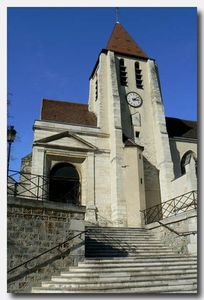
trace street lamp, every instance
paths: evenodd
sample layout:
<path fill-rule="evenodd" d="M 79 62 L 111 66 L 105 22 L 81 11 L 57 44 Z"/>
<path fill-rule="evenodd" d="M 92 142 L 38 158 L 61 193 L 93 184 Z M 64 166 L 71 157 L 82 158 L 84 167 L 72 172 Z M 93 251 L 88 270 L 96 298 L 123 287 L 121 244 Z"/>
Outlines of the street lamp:
<path fill-rule="evenodd" d="M 16 135 L 17 132 L 16 131 L 14 128 L 14 126 L 8 126 L 7 130 L 7 134 L 8 150 L 7 166 L 7 176 L 8 174 L 9 168 L 10 156 L 11 148 L 11 144 L 14 142 Z"/>

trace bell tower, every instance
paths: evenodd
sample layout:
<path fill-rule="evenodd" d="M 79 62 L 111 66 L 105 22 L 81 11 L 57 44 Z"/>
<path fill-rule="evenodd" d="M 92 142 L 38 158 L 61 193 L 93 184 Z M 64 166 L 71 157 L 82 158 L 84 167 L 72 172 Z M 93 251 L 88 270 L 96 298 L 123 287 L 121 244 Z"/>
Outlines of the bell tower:
<path fill-rule="evenodd" d="M 89 109 L 97 115 L 98 125 L 101 131 L 110 135 L 110 151 L 111 197 L 112 218 L 116 226 L 142 226 L 142 219 L 139 211 L 165 201 L 169 198 L 170 192 L 168 187 L 170 182 L 174 177 L 168 137 L 166 127 L 164 110 L 159 83 L 158 72 L 155 60 L 150 58 L 131 37 L 121 24 L 117 21 L 108 42 L 106 48 L 102 50 L 90 78 Z"/>

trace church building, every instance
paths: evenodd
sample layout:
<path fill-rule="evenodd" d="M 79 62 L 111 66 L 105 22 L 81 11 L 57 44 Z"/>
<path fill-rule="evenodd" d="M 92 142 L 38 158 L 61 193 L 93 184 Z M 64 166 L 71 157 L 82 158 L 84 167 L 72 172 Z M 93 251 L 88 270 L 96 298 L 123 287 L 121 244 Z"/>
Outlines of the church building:
<path fill-rule="evenodd" d="M 171 199 L 197 189 L 197 147 L 196 122 L 182 119 L 166 117 L 165 115 L 158 70 L 155 59 L 149 57 L 147 53 L 134 41 L 122 25 L 118 21 L 114 27 L 106 46 L 99 54 L 89 80 L 89 95 L 88 104 L 73 103 L 65 100 L 43 99 L 41 109 L 40 118 L 34 122 L 34 135 L 32 155 L 22 160 L 22 170 L 28 167 L 25 162 L 29 161 L 30 174 L 40 175 L 46 183 L 46 193 L 41 195 L 43 200 L 65 203 L 71 206 L 86 206 L 85 219 L 87 223 L 102 226 L 125 227 L 135 227 L 139 228 L 144 226 L 144 210 L 163 203 Z"/>

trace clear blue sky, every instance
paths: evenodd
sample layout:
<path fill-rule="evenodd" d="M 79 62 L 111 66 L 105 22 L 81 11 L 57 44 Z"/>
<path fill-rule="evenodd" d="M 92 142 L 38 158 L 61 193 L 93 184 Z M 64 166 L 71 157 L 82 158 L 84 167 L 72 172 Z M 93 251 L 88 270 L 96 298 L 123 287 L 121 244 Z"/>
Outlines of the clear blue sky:
<path fill-rule="evenodd" d="M 12 148 L 12 158 L 10 168 L 18 171 L 20 167 L 20 159 L 31 152 L 33 135 L 32 127 L 35 120 L 39 118 L 42 98 L 65 100 L 86 103 L 88 99 L 89 77 L 97 59 L 100 50 L 106 47 L 107 42 L 115 23 L 115 8 L 8 8 L 8 97 L 10 102 L 8 123 L 14 125 L 18 133 L 17 139 Z M 197 14 L 196 8 L 119 8 L 119 20 L 133 38 L 150 57 L 156 59 L 159 69 L 163 97 L 166 115 L 185 119 L 196 120 L 197 116 Z"/>

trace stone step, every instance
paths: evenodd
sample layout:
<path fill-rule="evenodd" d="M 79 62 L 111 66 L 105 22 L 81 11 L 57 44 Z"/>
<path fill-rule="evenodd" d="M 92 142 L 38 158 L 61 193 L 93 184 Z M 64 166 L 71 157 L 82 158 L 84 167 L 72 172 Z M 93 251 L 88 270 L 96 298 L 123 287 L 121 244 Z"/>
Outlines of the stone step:
<path fill-rule="evenodd" d="M 155 294 L 171 292 L 175 292 L 177 291 L 185 293 L 189 291 L 193 293 L 197 293 L 196 286 L 197 285 L 192 284 L 186 285 L 182 284 L 184 285 L 179 285 L 165 286 L 167 285 L 159 286 L 143 287 L 145 286 L 139 287 L 130 287 L 130 286 L 126 288 L 121 286 L 116 288 L 112 287 L 113 288 L 99 289 L 87 289 L 81 290 L 77 289 L 65 289 L 50 288 L 45 288 L 37 287 L 32 289 L 32 293 L 69 293 L 73 294 L 74 293 L 78 293 L 82 294 L 87 293 L 93 294 L 94 293 L 98 294 L 101 293 L 121 293 L 119 294 L 136 293 L 140 294 L 142 293 L 147 294 L 151 294 L 155 293 Z"/>
<path fill-rule="evenodd" d="M 154 243 L 153 241 L 152 243 L 148 242 L 149 243 L 145 242 L 133 241 L 128 242 L 128 243 L 122 240 L 120 243 L 120 245 L 125 245 L 129 244 L 131 246 L 140 246 L 149 248 L 150 247 L 156 247 L 161 248 L 159 247 L 169 248 L 169 247 L 164 245 L 164 244 L 156 242 Z M 86 241 L 86 244 L 89 245 L 96 245 L 100 244 L 101 246 L 102 242 L 100 241 L 94 240 L 93 240 Z M 104 241 L 106 244 L 107 242 L 111 245 L 113 244 L 117 244 L 120 242 L 116 241 Z"/>
<path fill-rule="evenodd" d="M 130 258 L 135 257 L 135 253 L 128 253 L 126 254 L 122 253 L 124 254 L 113 252 L 111 253 L 106 253 L 108 254 L 100 253 L 85 253 L 86 258 L 109 258 L 107 257 L 113 258 L 111 257 L 120 258 L 125 258 L 129 257 Z M 143 254 L 142 257 L 149 257 L 149 255 L 147 254 Z M 154 257 L 158 256 L 158 254 L 155 254 L 155 255 L 151 253 L 151 256 L 155 256 Z M 164 256 L 167 255 L 163 253 L 163 255 L 161 252 L 160 256 L 166 257 Z M 169 252 L 168 255 L 170 255 Z"/>
<path fill-rule="evenodd" d="M 193 269 L 197 269 L 197 265 L 178 265 L 180 266 L 174 265 L 170 265 L 172 264 L 166 265 L 156 265 L 152 266 L 150 265 L 152 264 L 148 265 L 137 266 L 137 269 L 135 270 L 134 267 L 130 266 L 126 267 L 124 266 L 120 266 L 116 267 L 116 266 L 107 268 L 105 265 L 104 267 L 102 266 L 97 268 L 85 267 L 70 267 L 69 270 L 77 273 L 80 272 L 92 272 L 94 273 L 103 272 L 105 273 L 122 271 L 129 272 L 138 271 L 136 272 L 142 271 L 146 271 L 151 270 L 149 271 L 160 270 L 167 270 L 172 269 L 170 270 Z"/>
<path fill-rule="evenodd" d="M 143 232 L 148 233 L 152 234 L 151 233 L 148 229 L 144 228 L 125 227 L 100 227 L 85 226 L 85 230 L 89 231 L 100 232 L 139 232 L 137 233 Z"/>
<path fill-rule="evenodd" d="M 130 238 L 150 238 L 160 240 L 157 237 L 152 234 L 148 233 L 149 234 L 143 233 L 131 233 L 133 234 L 125 233 L 99 233 L 89 232 L 85 234 L 85 237 L 91 237 L 108 238 L 125 238 L 123 237 Z"/>
<path fill-rule="evenodd" d="M 121 241 L 140 242 L 150 243 L 152 242 L 156 243 L 160 243 L 162 242 L 158 239 L 151 237 L 153 238 L 143 237 L 116 237 L 112 238 L 110 237 L 108 238 L 96 236 L 88 236 L 90 237 L 86 237 L 85 240 L 86 243 L 90 241 L 90 240 L 104 242 L 104 241 L 108 242 L 115 241 Z"/>
<path fill-rule="evenodd" d="M 121 282 L 119 283 L 137 281 L 137 282 L 144 281 L 150 281 L 161 280 L 165 281 L 172 280 L 177 280 L 181 274 L 182 274 L 182 280 L 187 279 L 192 279 L 196 280 L 197 278 L 197 274 L 195 273 L 185 274 L 180 273 L 172 274 L 162 274 L 164 275 L 159 274 L 155 274 L 149 275 L 148 272 L 146 276 L 137 275 L 139 276 L 125 276 L 113 277 L 111 278 L 111 282 Z M 52 276 L 52 281 L 55 282 L 79 283 L 100 283 L 98 282 L 103 283 L 109 282 L 110 284 L 110 277 L 102 277 L 98 276 L 92 277 L 94 276 L 78 277 L 57 276 Z"/>
<path fill-rule="evenodd" d="M 132 245 L 131 243 L 131 245 L 120 243 L 122 244 L 115 244 L 111 243 L 109 244 L 93 244 L 85 245 L 87 250 L 91 249 L 96 250 L 100 249 L 100 251 L 102 246 L 104 250 L 105 249 L 112 249 L 116 248 L 121 249 L 132 249 L 140 251 L 146 251 L 144 250 L 151 251 L 151 250 L 158 251 L 166 251 L 170 252 L 169 247 L 163 246 L 158 247 L 152 246 L 146 247 L 148 246 Z M 172 250 L 171 250 L 173 252 L 177 252 Z"/>
<path fill-rule="evenodd" d="M 85 258 L 85 261 L 94 261 L 94 260 L 98 261 L 102 261 L 106 260 L 115 261 L 113 260 L 118 261 L 125 260 L 125 261 L 129 260 L 146 259 L 144 260 L 151 259 L 167 259 L 165 258 L 174 259 L 179 259 L 180 257 L 178 254 L 172 254 L 170 255 L 163 255 L 165 256 L 157 255 L 151 256 L 143 255 L 139 255 L 128 257 L 109 257 L 111 258 L 106 257 L 94 258 L 96 257 Z M 185 257 L 186 259 L 191 260 L 191 255 L 190 257 L 188 256 L 181 256 L 182 257 L 181 258 Z M 197 261 L 197 258 L 195 257 L 193 257 L 192 261 Z"/>
<path fill-rule="evenodd" d="M 131 239 L 131 237 L 135 238 L 139 237 L 137 238 L 151 238 L 156 239 L 156 237 L 155 236 L 151 234 L 141 233 L 131 233 L 133 234 L 126 233 L 128 234 L 122 233 L 113 233 L 115 232 L 109 233 L 104 233 L 106 232 L 100 233 L 89 232 L 84 235 L 87 237 L 99 237 L 104 238 L 102 237 L 107 238 L 105 237 L 112 238 L 110 237 L 115 238 L 117 237 L 118 238 L 128 237 L 126 238 L 130 237 Z"/>
<path fill-rule="evenodd" d="M 128 234 L 136 234 L 141 235 L 139 234 L 146 235 L 150 235 L 154 236 L 154 233 L 150 230 L 139 230 L 141 231 L 135 230 L 136 231 L 132 230 L 133 231 L 125 229 L 123 230 L 102 230 L 98 229 L 96 230 L 88 229 L 84 229 L 86 230 L 85 234 L 87 234 L 87 235 L 91 233 L 98 234 L 119 234 L 123 235 Z"/>
<path fill-rule="evenodd" d="M 197 268 L 193 268 L 179 269 L 181 270 L 176 269 L 172 270 L 173 269 L 168 269 L 168 270 L 164 268 L 163 270 L 161 269 L 157 270 L 153 269 L 151 270 L 149 269 L 145 271 L 146 270 L 133 270 L 128 272 L 124 271 L 120 271 L 100 272 L 88 272 L 84 271 L 79 273 L 78 271 L 77 276 L 77 278 L 85 278 L 91 277 L 95 278 L 109 278 L 111 281 L 111 278 L 127 277 L 129 278 L 133 277 L 137 277 L 151 275 L 156 275 L 154 276 L 161 275 L 163 276 L 168 275 L 175 275 L 175 274 L 180 276 L 184 274 L 193 274 L 197 276 Z M 65 277 L 67 277 L 76 278 L 76 272 L 72 271 L 66 272 L 68 271 L 63 271 L 60 276 Z"/>
<path fill-rule="evenodd" d="M 71 283 L 61 282 L 46 281 L 42 282 L 42 287 L 48 288 L 46 287 L 66 289 L 68 288 L 71 289 L 97 289 L 116 288 L 120 288 L 122 283 L 118 282 L 110 282 L 100 283 L 102 282 L 96 283 Z M 133 282 L 129 281 L 123 282 L 123 287 L 147 287 L 156 286 L 169 285 L 167 286 L 176 285 L 181 285 L 196 284 L 196 279 L 179 279 L 177 278 L 176 280 L 172 280 L 166 281 L 162 280 L 146 281 L 135 281 Z"/>
<path fill-rule="evenodd" d="M 90 264 L 92 263 L 86 264 L 88 263 L 80 262 L 78 263 L 78 267 L 83 267 L 88 268 L 86 267 L 93 268 L 103 268 L 101 267 L 107 268 L 120 267 L 118 268 L 125 267 L 132 267 L 132 268 L 140 266 L 168 266 L 166 265 L 171 266 L 186 266 L 186 265 L 190 267 L 192 265 L 197 265 L 197 263 L 196 262 L 188 261 L 176 261 L 178 262 L 170 261 L 161 261 L 139 262 L 136 261 L 132 262 L 123 262 L 122 264 L 120 263 L 109 263 L 107 267 L 107 263 L 99 263 L 101 264 L 94 263 Z"/>
<path fill-rule="evenodd" d="M 112 244 L 112 243 L 116 244 L 121 243 L 128 244 L 132 244 L 141 245 L 139 244 L 148 245 L 152 246 L 150 245 L 167 246 L 159 241 L 158 241 L 146 239 L 140 240 L 142 239 L 131 239 L 120 238 L 116 239 L 91 239 L 87 240 L 86 238 L 85 243 L 86 245 L 93 244 L 105 244 L 109 243 Z"/>
<path fill-rule="evenodd" d="M 86 258 L 83 262 L 79 262 L 77 266 L 62 270 L 60 276 L 52 276 L 50 281 L 43 281 L 41 287 L 32 288 L 33 293 L 60 293 L 82 294 L 87 293 L 91 294 L 118 293 L 122 294 L 133 293 L 137 294 L 146 293 L 153 294 L 186 293 L 197 294 L 197 258 L 186 255 L 180 255 L 176 252 L 165 245 L 151 233 L 145 229 L 125 228 L 114 228 L 106 227 L 102 228 L 96 227 L 86 227 L 87 230 L 85 240 L 85 254 Z"/>
<path fill-rule="evenodd" d="M 124 249 L 111 249 L 113 250 L 103 249 L 96 250 L 90 249 L 86 249 L 85 252 L 85 256 L 88 257 L 88 256 L 95 257 L 106 257 L 115 255 L 126 257 L 127 255 L 130 256 L 135 256 L 135 254 L 138 254 L 139 256 L 140 252 L 143 256 L 156 255 L 167 255 L 174 254 L 177 252 L 169 251 L 150 251 L 147 253 L 142 252 L 144 251 L 137 250 L 131 253 L 130 251 L 128 254 L 128 251 L 121 251 Z M 127 248 L 126 250 L 128 250 Z"/>
<path fill-rule="evenodd" d="M 94 263 L 98 264 L 102 264 L 104 263 L 108 265 L 109 263 L 114 264 L 121 263 L 127 263 L 142 262 L 146 262 L 151 261 L 149 262 L 158 261 L 174 261 L 172 262 L 181 261 L 192 261 L 197 262 L 197 258 L 195 257 L 178 257 L 180 256 L 174 257 L 163 257 L 157 256 L 159 257 L 148 257 L 144 258 L 136 257 L 135 258 L 129 257 L 131 258 L 110 259 L 104 258 L 106 259 L 85 259 L 83 263 L 88 265 Z"/>

